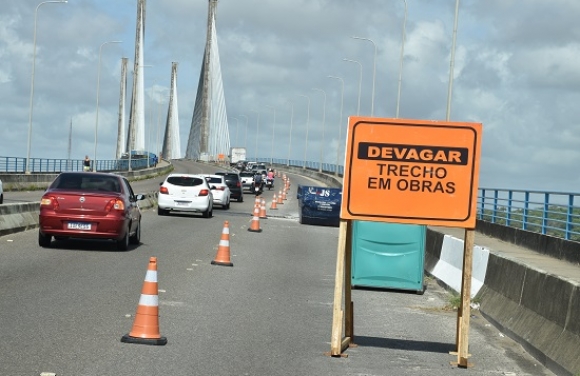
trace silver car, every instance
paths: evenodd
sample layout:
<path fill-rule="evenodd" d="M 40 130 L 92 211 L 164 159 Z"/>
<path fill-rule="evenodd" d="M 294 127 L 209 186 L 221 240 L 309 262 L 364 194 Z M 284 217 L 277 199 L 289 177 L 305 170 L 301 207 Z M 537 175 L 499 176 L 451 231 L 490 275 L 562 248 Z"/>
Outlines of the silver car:
<path fill-rule="evenodd" d="M 160 185 L 158 196 L 158 215 L 166 215 L 172 212 L 185 212 L 202 213 L 203 217 L 208 218 L 212 217 L 213 213 L 213 192 L 204 176 L 196 174 L 170 174 Z"/>

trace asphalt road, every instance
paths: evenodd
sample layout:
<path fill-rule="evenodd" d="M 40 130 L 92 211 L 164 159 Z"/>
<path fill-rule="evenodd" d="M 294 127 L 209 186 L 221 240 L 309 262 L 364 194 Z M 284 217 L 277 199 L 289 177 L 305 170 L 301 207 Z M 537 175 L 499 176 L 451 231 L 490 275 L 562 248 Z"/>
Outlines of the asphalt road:
<path fill-rule="evenodd" d="M 118 253 L 113 243 L 80 241 L 54 242 L 51 249 L 38 248 L 36 229 L 0 238 L 0 375 L 39 375 L 44 372 L 60 376 L 105 375 L 409 375 L 553 375 L 536 362 L 518 345 L 501 334 L 474 311 L 470 331 L 471 368 L 459 369 L 449 364 L 457 358 L 449 354 L 455 343 L 456 312 L 445 308 L 449 301 L 449 295 L 430 278 L 424 295 L 402 292 L 353 290 L 356 347 L 347 349 L 348 358 L 330 358 L 323 354 L 329 350 L 338 228 L 300 225 L 295 190 L 297 184 L 313 182 L 291 174 L 292 187 L 286 201 L 276 211 L 268 210 L 268 218 L 260 220 L 261 234 L 247 231 L 252 217 L 253 195 L 247 195 L 243 203 L 232 202 L 230 210 L 215 209 L 213 218 L 205 219 L 195 214 L 158 217 L 155 208 L 143 210 L 142 244 Z M 158 258 L 160 333 L 169 340 L 165 347 L 123 343 L 119 339 L 131 330 L 150 256 Z M 233 267 L 212 266 L 225 219 L 230 222 L 230 244 Z M 177 171 L 210 172 L 215 168 L 186 162 L 176 162 Z M 133 184 L 137 192 L 155 190 L 160 179 Z M 274 190 L 263 194 L 269 208 Z"/>

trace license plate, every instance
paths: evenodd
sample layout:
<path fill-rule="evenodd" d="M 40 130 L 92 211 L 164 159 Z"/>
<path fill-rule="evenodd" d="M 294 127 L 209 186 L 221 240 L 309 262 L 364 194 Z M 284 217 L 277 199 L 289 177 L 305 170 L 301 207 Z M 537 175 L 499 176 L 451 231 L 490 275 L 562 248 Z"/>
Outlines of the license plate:
<path fill-rule="evenodd" d="M 189 205 L 189 201 L 176 201 L 177 206 L 187 206 Z"/>
<path fill-rule="evenodd" d="M 69 222 L 67 226 L 69 228 L 67 229 L 82 230 L 91 230 L 91 223 L 73 222 Z"/>

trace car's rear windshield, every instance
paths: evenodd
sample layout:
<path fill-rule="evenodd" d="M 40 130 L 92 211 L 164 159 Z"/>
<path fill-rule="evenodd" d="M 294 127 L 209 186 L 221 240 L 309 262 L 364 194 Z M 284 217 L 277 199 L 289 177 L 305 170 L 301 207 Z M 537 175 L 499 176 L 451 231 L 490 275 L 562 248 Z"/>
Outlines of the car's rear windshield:
<path fill-rule="evenodd" d="M 84 173 L 79 174 L 68 174 L 59 176 L 54 182 L 51 188 L 58 189 L 66 189 L 75 190 L 90 191 L 121 192 L 121 190 L 118 178 L 105 176 L 97 176 Z"/>
<path fill-rule="evenodd" d="M 218 175 L 222 175 L 227 180 L 238 180 L 238 174 L 236 173 L 225 173 L 219 172 L 215 174 Z"/>
<path fill-rule="evenodd" d="M 209 183 L 218 184 L 223 184 L 223 180 L 221 178 L 213 177 L 208 177 L 207 179 Z"/>
<path fill-rule="evenodd" d="M 181 186 L 187 186 L 191 187 L 196 186 L 203 184 L 203 179 L 197 177 L 181 176 L 171 176 L 173 177 L 168 177 L 167 182 L 174 185 Z"/>

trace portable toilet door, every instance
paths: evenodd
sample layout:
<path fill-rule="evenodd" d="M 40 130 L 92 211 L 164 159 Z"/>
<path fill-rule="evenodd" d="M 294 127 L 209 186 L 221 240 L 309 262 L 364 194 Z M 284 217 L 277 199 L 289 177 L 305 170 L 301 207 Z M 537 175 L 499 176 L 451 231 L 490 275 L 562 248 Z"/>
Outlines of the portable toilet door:
<path fill-rule="evenodd" d="M 426 226 L 355 220 L 352 225 L 352 276 L 351 283 L 353 287 L 367 287 L 416 291 L 421 294 L 424 292 L 424 267 L 426 232 Z"/>

